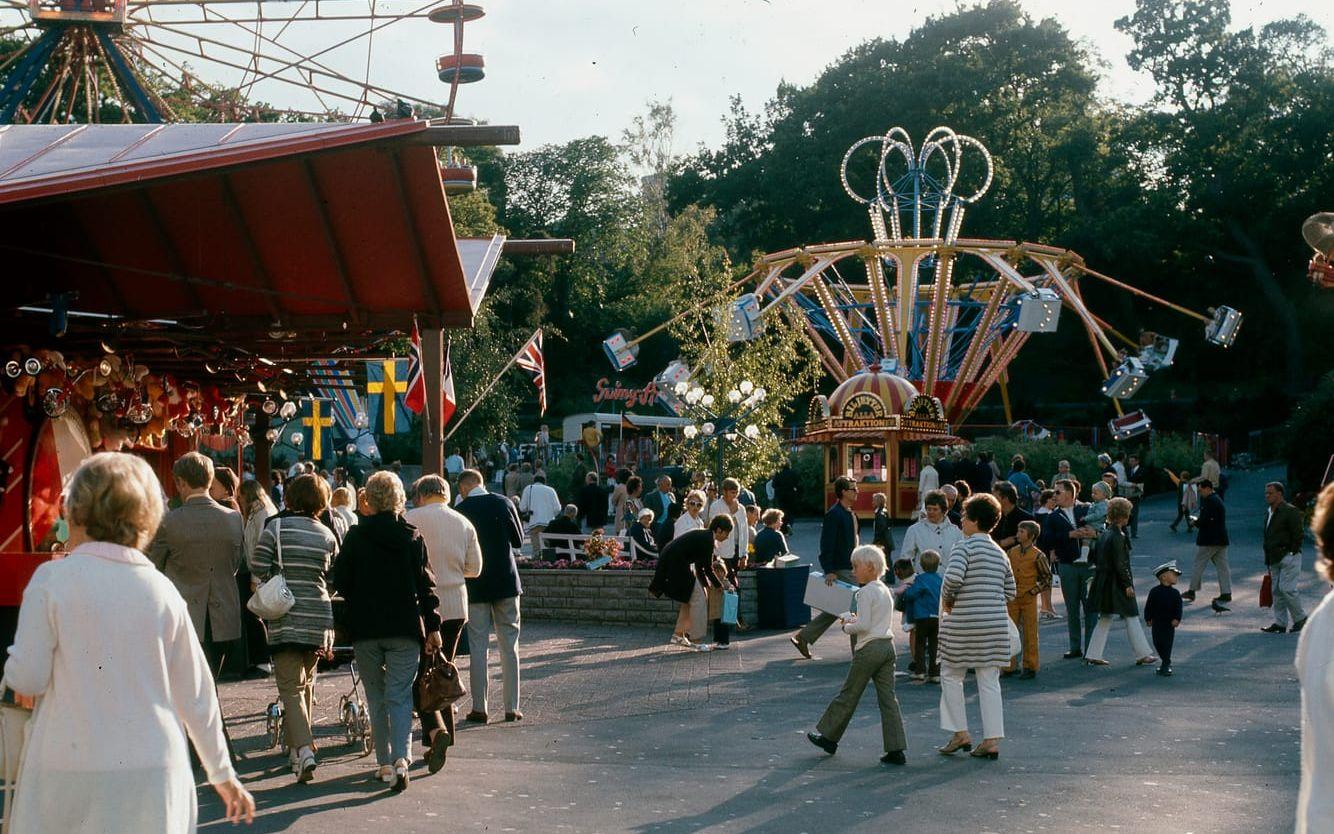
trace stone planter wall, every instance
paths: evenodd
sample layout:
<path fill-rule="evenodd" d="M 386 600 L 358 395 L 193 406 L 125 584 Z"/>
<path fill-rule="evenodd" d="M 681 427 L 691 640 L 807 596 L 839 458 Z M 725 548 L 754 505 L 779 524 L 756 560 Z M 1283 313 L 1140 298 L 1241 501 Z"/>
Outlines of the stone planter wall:
<path fill-rule="evenodd" d="M 520 572 L 523 591 L 521 609 L 523 618 L 594 624 L 672 627 L 676 623 L 678 604 L 670 599 L 654 599 L 647 590 L 653 576 L 651 571 L 608 571 L 524 569 Z M 758 612 L 754 575 L 743 571 L 740 576 L 739 607 L 741 620 L 756 623 Z"/>

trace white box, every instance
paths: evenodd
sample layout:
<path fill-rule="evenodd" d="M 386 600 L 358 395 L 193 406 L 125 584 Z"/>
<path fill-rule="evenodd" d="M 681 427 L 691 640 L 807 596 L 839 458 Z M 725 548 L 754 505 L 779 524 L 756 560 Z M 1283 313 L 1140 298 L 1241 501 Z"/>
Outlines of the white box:
<path fill-rule="evenodd" d="M 786 568 L 796 566 L 799 560 L 799 556 L 792 554 L 786 554 L 775 557 L 771 564 L 775 568 Z"/>
<path fill-rule="evenodd" d="M 854 610 L 854 596 L 858 586 L 837 579 L 832 585 L 826 585 L 824 573 L 813 571 L 809 574 L 805 596 L 803 602 L 810 607 L 826 613 L 837 615 Z"/>

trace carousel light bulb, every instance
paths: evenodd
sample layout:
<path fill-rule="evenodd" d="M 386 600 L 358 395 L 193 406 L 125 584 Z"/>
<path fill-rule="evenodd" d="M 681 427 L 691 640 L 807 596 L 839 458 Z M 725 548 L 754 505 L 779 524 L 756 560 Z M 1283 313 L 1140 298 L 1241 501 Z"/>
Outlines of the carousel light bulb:
<path fill-rule="evenodd" d="M 294 432 L 290 437 L 291 441 L 293 445 L 299 446 L 303 443 L 304 439 L 303 433 L 299 432 Z"/>
<path fill-rule="evenodd" d="M 766 390 L 763 387 L 755 388 L 753 395 L 755 402 L 759 403 L 764 401 L 767 394 Z"/>
<path fill-rule="evenodd" d="M 686 439 L 691 440 L 695 439 L 699 434 L 699 429 L 693 425 L 686 425 L 683 430 L 683 433 Z"/>
<path fill-rule="evenodd" d="M 4 368 L 5 376 L 11 379 L 16 379 L 22 374 L 23 370 L 22 365 L 16 360 L 11 360 L 5 363 Z"/>
<path fill-rule="evenodd" d="M 726 440 L 730 442 L 734 442 L 738 436 L 735 432 L 730 431 L 723 434 Z"/>
<path fill-rule="evenodd" d="M 753 424 L 745 426 L 744 433 L 747 438 L 754 440 L 758 438 L 760 434 L 759 427 Z"/>
<path fill-rule="evenodd" d="M 686 395 L 686 399 L 689 404 L 694 405 L 698 403 L 704 395 L 703 388 L 697 386 L 690 388 Z"/>
<path fill-rule="evenodd" d="M 357 412 L 354 418 L 354 426 L 359 429 L 365 429 L 369 427 L 369 418 L 367 414 L 363 412 Z"/>
<path fill-rule="evenodd" d="M 705 408 L 709 408 L 713 406 L 716 400 L 713 394 L 704 394 L 700 401 Z"/>
<path fill-rule="evenodd" d="M 685 381 L 681 381 L 676 383 L 673 389 L 676 395 L 684 397 L 690 391 L 690 386 L 688 382 Z"/>
<path fill-rule="evenodd" d="M 357 450 L 357 446 L 352 443 L 348 443 L 345 449 L 346 453 L 350 455 L 355 454 Z"/>
<path fill-rule="evenodd" d="M 285 420 L 290 420 L 297 414 L 297 407 L 296 402 L 288 401 L 283 403 L 279 410 L 279 416 Z"/>
<path fill-rule="evenodd" d="M 740 403 L 743 397 L 742 392 L 736 389 L 733 389 L 728 392 L 727 397 L 730 403 L 735 404 L 733 405 Z"/>
<path fill-rule="evenodd" d="M 740 392 L 744 395 L 750 395 L 755 388 L 754 384 L 749 379 L 743 379 L 739 386 Z"/>
<path fill-rule="evenodd" d="M 707 437 L 713 435 L 715 430 L 715 425 L 711 422 L 707 422 L 702 425 L 701 430 L 702 434 Z"/>
<path fill-rule="evenodd" d="M 368 456 L 373 458 L 378 456 L 378 448 L 373 445 L 368 448 L 367 453 Z"/>
<path fill-rule="evenodd" d="M 277 402 L 270 398 L 266 398 L 261 404 L 261 411 L 266 414 L 271 416 L 278 412 L 279 407 Z"/>
<path fill-rule="evenodd" d="M 277 429 L 268 429 L 265 434 L 266 440 L 271 443 L 276 442 L 279 436 L 279 433 Z"/>

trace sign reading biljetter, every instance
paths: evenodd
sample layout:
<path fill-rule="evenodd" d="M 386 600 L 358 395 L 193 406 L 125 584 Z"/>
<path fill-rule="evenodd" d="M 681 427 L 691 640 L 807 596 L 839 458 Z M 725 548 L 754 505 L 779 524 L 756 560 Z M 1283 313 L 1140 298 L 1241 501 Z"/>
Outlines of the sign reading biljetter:
<path fill-rule="evenodd" d="M 648 406 L 656 402 L 659 397 L 659 387 L 654 383 L 650 383 L 642 388 L 633 389 L 625 388 L 618 379 L 614 384 L 608 378 L 604 377 L 597 381 L 593 402 L 597 404 L 612 402 L 623 402 L 626 408 L 632 408 L 636 406 Z"/>

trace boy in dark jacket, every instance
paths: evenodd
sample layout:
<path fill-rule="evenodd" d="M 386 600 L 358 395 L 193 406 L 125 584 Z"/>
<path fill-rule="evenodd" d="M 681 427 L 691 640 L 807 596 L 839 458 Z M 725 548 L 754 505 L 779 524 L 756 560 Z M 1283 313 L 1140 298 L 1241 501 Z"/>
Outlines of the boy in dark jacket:
<path fill-rule="evenodd" d="M 1183 615 L 1182 594 L 1174 588 L 1181 573 L 1174 560 L 1155 568 L 1155 575 L 1160 582 L 1148 593 L 1143 612 L 1145 621 L 1151 628 L 1152 642 L 1161 662 L 1157 675 L 1172 676 L 1171 659 L 1175 631 Z"/>
<path fill-rule="evenodd" d="M 902 593 L 905 609 L 905 619 L 911 619 L 913 626 L 913 658 L 915 671 L 911 678 L 916 682 L 939 683 L 940 670 L 937 655 L 938 644 L 940 599 L 942 579 L 937 572 L 940 562 L 940 554 L 933 550 L 926 550 L 920 557 L 922 571 L 915 576 Z"/>

